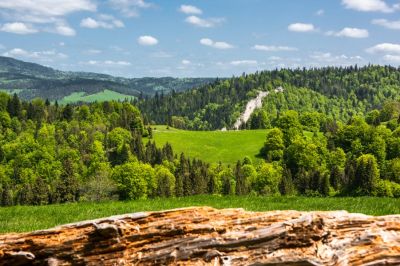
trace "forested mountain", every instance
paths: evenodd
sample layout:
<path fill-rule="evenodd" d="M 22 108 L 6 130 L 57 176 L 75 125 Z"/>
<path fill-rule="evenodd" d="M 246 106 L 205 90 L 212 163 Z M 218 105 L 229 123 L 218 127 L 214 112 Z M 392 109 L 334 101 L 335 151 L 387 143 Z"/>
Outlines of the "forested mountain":
<path fill-rule="evenodd" d="M 350 67 L 331 67 L 312 69 L 285 69 L 269 71 L 264 71 L 225 80 L 218 80 L 213 83 L 205 85 L 193 90 L 169 95 L 163 95 L 157 94 L 152 98 L 141 100 L 136 103 L 145 116 L 145 120 L 159 124 L 167 123 L 178 128 L 201 130 L 207 130 L 220 129 L 224 127 L 231 128 L 234 122 L 245 107 L 246 102 L 255 96 L 258 90 L 271 92 L 264 100 L 263 110 L 265 110 L 268 120 L 276 119 L 280 112 L 287 110 L 306 111 L 315 111 L 325 113 L 328 117 L 342 121 L 347 121 L 353 114 L 365 114 L 372 109 L 381 107 L 385 100 L 398 98 L 400 91 L 400 69 L 388 66 L 368 66 L 362 67 L 352 66 Z M 280 86 L 284 88 L 284 93 L 274 93 L 274 89 Z"/>
<path fill-rule="evenodd" d="M 169 143 L 158 148 L 152 140 L 152 128 L 144 123 L 140 111 L 129 102 L 108 102 L 59 106 L 43 100 L 21 101 L 15 93 L 12 97 L 5 93 L 0 93 L 0 205 L 58 203 L 80 201 L 94 201 L 118 198 L 122 200 L 155 197 L 187 196 L 201 194 L 235 194 L 331 196 L 338 195 L 377 196 L 400 197 L 400 102 L 392 100 L 384 102 L 382 108 L 370 111 L 365 117 L 354 115 L 345 123 L 334 119 L 322 112 L 313 112 L 288 110 L 280 112 L 276 119 L 268 120 L 268 116 L 260 113 L 250 123 L 265 129 L 265 144 L 260 150 L 261 163 L 255 164 L 248 158 L 238 161 L 235 166 L 218 163 L 209 164 L 195 158 L 189 158 L 184 154 L 177 155 Z M 150 141 L 143 141 L 145 135 Z"/>
<path fill-rule="evenodd" d="M 25 62 L 7 57 L 0 57 L 0 89 L 17 92 L 19 96 L 24 99 L 32 99 L 36 97 L 52 100 L 59 100 L 69 95 L 74 92 L 85 92 L 89 94 L 100 92 L 106 89 L 133 96 L 147 95 L 151 96 L 158 92 L 164 92 L 165 94 L 173 90 L 178 91 L 182 91 L 205 84 L 214 80 L 210 78 L 174 78 L 170 77 L 158 78 L 135 78 L 129 79 L 102 74 L 81 72 L 67 72 L 57 70 L 37 64 Z"/>

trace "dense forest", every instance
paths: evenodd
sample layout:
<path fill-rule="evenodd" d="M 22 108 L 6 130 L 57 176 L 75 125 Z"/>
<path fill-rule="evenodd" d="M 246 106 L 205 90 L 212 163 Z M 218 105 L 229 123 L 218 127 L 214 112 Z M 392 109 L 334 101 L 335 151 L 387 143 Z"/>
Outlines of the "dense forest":
<path fill-rule="evenodd" d="M 347 67 L 331 67 L 311 69 L 284 69 L 258 72 L 225 80 L 218 80 L 213 83 L 189 91 L 165 95 L 157 94 L 151 98 L 142 98 L 135 103 L 142 112 L 146 123 L 167 124 L 179 128 L 197 130 L 212 130 L 224 128 L 231 128 L 236 120 L 244 109 L 248 100 L 254 97 L 258 91 L 267 91 L 271 92 L 265 99 L 263 108 L 266 112 L 269 120 L 277 118 L 279 113 L 290 109 L 298 112 L 315 111 L 342 122 L 346 122 L 354 115 L 364 115 L 373 109 L 380 108 L 386 100 L 397 100 L 400 89 L 400 69 L 389 66 L 370 66 L 360 67 L 355 66 Z M 284 93 L 275 93 L 274 89 L 280 86 L 284 88 Z"/>
<path fill-rule="evenodd" d="M 365 116 L 353 115 L 345 123 L 317 109 L 311 112 L 307 111 L 283 110 L 274 118 L 265 114 L 265 110 L 259 110 L 251 121 L 251 127 L 265 128 L 266 140 L 258 155 L 265 160 L 260 164 L 255 164 L 248 158 L 244 158 L 235 165 L 211 164 L 180 154 L 175 154 L 170 144 L 158 149 L 151 139 L 152 127 L 144 123 L 140 111 L 129 102 L 106 102 L 72 106 L 61 106 L 39 99 L 28 102 L 0 92 L 0 203 L 4 206 L 19 204 L 41 204 L 118 199 L 122 200 L 157 197 L 185 196 L 199 194 L 222 194 L 305 195 L 309 196 L 366 195 L 400 197 L 400 102 L 393 100 L 386 101 L 381 108 L 369 111 Z M 284 105 L 284 97 L 278 103 Z M 312 131 L 312 135 L 303 133 Z"/>

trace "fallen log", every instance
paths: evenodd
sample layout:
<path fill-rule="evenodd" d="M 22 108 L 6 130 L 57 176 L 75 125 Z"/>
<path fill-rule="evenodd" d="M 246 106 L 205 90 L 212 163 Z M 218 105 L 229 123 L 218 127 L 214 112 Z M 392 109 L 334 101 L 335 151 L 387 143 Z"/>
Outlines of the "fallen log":
<path fill-rule="evenodd" d="M 400 265 L 400 215 L 375 217 L 343 211 L 321 212 L 279 211 L 263 212 L 248 212 L 241 209 L 227 209 L 219 210 L 207 207 L 194 207 L 167 211 L 135 213 L 64 225 L 51 229 L 18 234 L 14 233 L 0 235 L 0 265 L 158 265 L 172 264 L 177 265 Z"/>

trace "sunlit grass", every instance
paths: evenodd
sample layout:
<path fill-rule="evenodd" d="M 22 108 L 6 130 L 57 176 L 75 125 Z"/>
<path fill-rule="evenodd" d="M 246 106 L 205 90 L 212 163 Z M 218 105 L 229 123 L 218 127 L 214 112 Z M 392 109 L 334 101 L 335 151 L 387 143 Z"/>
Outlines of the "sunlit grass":
<path fill-rule="evenodd" d="M 129 201 L 125 202 L 117 201 L 98 203 L 74 203 L 58 205 L 36 206 L 26 206 L 4 207 L 0 208 L 0 232 L 22 232 L 48 228 L 58 225 L 68 223 L 120 214 L 144 211 L 154 211 L 193 206 L 209 206 L 217 208 L 243 208 L 250 211 L 293 210 L 310 211 L 345 210 L 352 212 L 374 215 L 400 214 L 400 199 L 366 197 L 350 198 L 352 197 L 334 198 L 281 197 L 233 196 L 218 196 L 203 195 L 191 197 Z"/>

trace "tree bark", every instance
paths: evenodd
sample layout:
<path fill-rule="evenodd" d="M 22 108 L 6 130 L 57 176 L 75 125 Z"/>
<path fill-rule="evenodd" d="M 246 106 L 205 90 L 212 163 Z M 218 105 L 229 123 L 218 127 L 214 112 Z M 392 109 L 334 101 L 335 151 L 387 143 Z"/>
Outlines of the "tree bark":
<path fill-rule="evenodd" d="M 0 234 L 0 265 L 175 265 L 400 265 L 400 215 L 385 216 L 377 217 L 348 213 L 344 211 L 322 212 L 277 211 L 267 212 L 248 212 L 241 209 L 229 209 L 219 210 L 207 207 L 196 207 L 157 212 L 146 212 L 123 215 L 60 226 L 52 229 L 18 234 Z"/>

